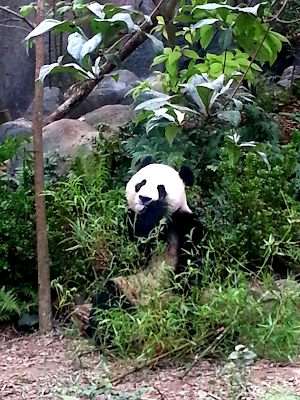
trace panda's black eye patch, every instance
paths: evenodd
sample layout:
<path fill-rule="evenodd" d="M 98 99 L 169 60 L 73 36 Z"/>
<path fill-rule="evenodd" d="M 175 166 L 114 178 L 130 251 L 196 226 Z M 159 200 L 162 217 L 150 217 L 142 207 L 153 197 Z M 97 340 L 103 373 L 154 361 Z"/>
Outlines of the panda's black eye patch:
<path fill-rule="evenodd" d="M 135 185 L 135 189 L 136 193 L 140 191 L 138 190 L 142 189 L 140 188 L 146 184 L 146 180 L 145 179 L 143 180 L 139 183 Z"/>
<path fill-rule="evenodd" d="M 159 195 L 159 199 L 165 199 L 167 195 L 167 193 L 165 189 L 165 186 L 163 185 L 158 185 L 157 187 Z"/>

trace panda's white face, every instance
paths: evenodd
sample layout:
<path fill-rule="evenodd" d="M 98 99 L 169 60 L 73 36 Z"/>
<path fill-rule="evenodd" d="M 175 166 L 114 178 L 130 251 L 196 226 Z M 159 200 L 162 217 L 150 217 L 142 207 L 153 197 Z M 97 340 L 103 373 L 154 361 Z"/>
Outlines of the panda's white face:
<path fill-rule="evenodd" d="M 126 187 L 126 196 L 129 207 L 136 213 L 141 213 L 148 204 L 159 199 L 159 195 L 158 186 L 163 186 L 167 196 L 166 200 L 167 200 L 169 210 L 172 214 L 178 210 L 187 212 L 191 212 L 187 204 L 184 183 L 175 169 L 163 164 L 149 164 L 141 169 L 131 178 Z"/>

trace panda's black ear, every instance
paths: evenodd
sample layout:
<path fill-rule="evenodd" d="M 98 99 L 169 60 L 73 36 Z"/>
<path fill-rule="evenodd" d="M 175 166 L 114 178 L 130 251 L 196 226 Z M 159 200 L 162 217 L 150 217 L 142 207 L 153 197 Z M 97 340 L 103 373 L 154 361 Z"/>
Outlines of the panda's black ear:
<path fill-rule="evenodd" d="M 148 156 L 144 158 L 139 165 L 138 164 L 137 171 L 138 171 L 148 165 L 152 163 L 152 157 L 150 156 Z"/>
<path fill-rule="evenodd" d="M 186 166 L 182 166 L 179 173 L 180 178 L 182 179 L 186 187 L 187 186 L 192 186 L 194 183 L 194 174 L 190 167 Z"/>

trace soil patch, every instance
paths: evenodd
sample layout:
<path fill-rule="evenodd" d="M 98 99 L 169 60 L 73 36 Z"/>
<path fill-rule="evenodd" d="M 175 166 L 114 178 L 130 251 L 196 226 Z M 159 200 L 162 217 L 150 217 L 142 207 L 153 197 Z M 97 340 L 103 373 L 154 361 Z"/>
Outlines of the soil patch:
<path fill-rule="evenodd" d="M 90 388 L 94 385 L 99 385 L 112 376 L 118 376 L 123 374 L 132 367 L 130 362 L 109 357 L 104 358 L 97 352 L 93 352 L 88 340 L 68 339 L 57 333 L 45 336 L 32 335 L 26 336 L 12 335 L 10 331 L 1 331 L 0 336 L 0 399 L 14 400 L 27 399 L 25 400 L 48 399 L 57 400 L 62 399 L 61 394 L 72 395 L 76 398 L 86 399 L 93 398 L 86 395 L 78 396 L 80 388 Z M 142 388 L 152 387 L 154 391 L 148 391 L 142 396 L 143 400 L 161 399 L 162 400 L 187 399 L 194 400 L 209 399 L 226 400 L 234 389 L 230 383 L 231 377 L 225 367 L 226 362 L 206 359 L 198 361 L 188 374 L 183 378 L 189 362 L 166 362 L 163 366 L 144 369 L 128 376 L 119 382 L 113 390 L 120 393 L 127 392 L 133 392 Z M 263 398 L 264 394 L 273 388 L 284 388 L 292 393 L 300 395 L 300 363 L 274 363 L 264 360 L 260 360 L 255 363 L 246 385 L 239 398 L 258 400 Z M 94 398 L 100 400 L 109 399 L 108 395 L 98 395 Z M 77 358 L 79 353 L 85 353 L 83 357 Z M 77 389 L 72 394 L 71 388 Z"/>

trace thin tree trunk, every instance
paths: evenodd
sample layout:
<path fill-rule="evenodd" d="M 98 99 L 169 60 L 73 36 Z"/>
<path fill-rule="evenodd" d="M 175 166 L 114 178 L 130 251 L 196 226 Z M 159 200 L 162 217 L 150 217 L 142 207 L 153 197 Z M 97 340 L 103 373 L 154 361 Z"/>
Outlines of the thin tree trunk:
<path fill-rule="evenodd" d="M 33 139 L 34 161 L 35 206 L 36 208 L 36 226 L 37 248 L 38 276 L 39 313 L 39 329 L 41 333 L 45 333 L 51 331 L 52 327 L 52 315 L 50 289 L 50 263 L 48 245 L 46 215 L 45 198 L 41 193 L 44 189 L 43 147 L 42 129 L 43 121 L 43 84 L 35 83 L 35 92 L 33 116 Z M 38 77 L 40 69 L 44 64 L 44 40 L 42 35 L 36 38 L 35 46 L 36 56 L 35 76 Z M 45 12 L 45 0 L 37 0 L 37 13 L 36 22 L 37 26 L 44 18 Z"/>

